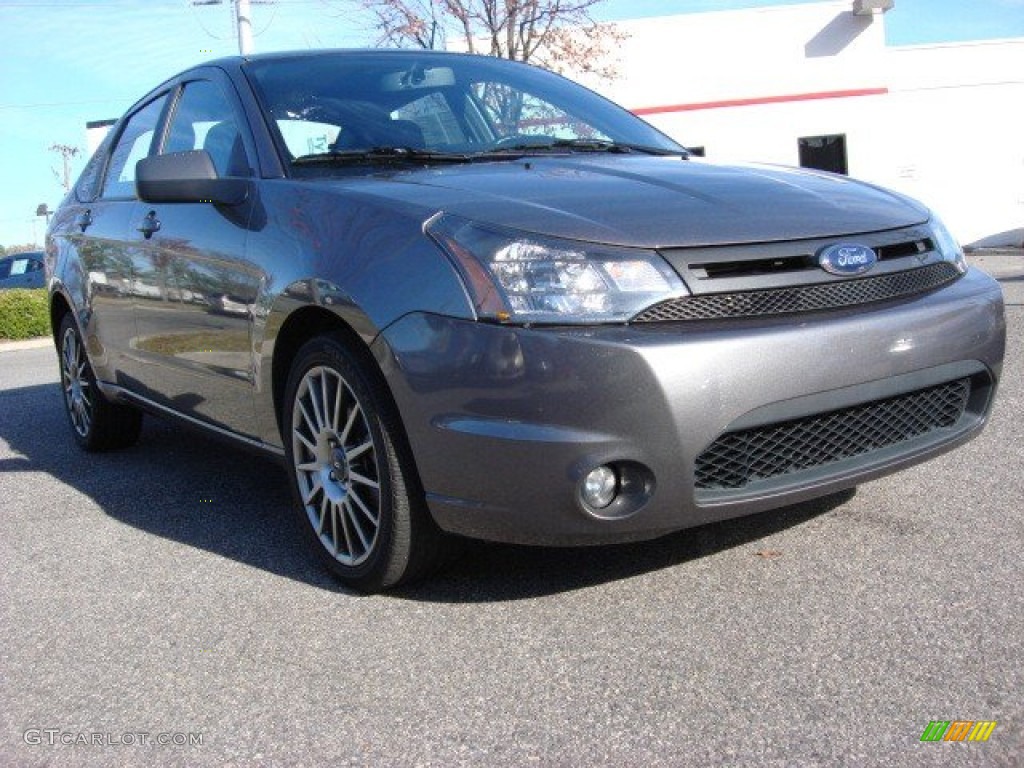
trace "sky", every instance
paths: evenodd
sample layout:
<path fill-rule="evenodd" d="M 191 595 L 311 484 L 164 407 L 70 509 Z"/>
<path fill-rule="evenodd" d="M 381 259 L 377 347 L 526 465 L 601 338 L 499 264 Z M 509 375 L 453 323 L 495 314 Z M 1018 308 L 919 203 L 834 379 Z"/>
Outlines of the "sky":
<path fill-rule="evenodd" d="M 45 220 L 34 215 L 39 203 L 55 208 L 64 194 L 57 174 L 62 158 L 48 148 L 57 143 L 81 148 L 80 155 L 71 161 L 74 178 L 85 164 L 85 123 L 119 116 L 137 99 L 164 79 L 198 62 L 238 52 L 230 4 L 199 5 L 189 0 L 0 0 L 0 244 L 7 246 L 43 242 Z M 1024 36 L 1024 0 L 896 0 L 895 8 L 885 15 L 887 43 L 894 46 Z M 255 51 L 337 47 L 369 47 L 377 38 L 356 0 L 254 0 L 253 17 Z M 814 0 L 638 0 L 605 0 L 594 13 L 602 21 L 810 2 Z"/>

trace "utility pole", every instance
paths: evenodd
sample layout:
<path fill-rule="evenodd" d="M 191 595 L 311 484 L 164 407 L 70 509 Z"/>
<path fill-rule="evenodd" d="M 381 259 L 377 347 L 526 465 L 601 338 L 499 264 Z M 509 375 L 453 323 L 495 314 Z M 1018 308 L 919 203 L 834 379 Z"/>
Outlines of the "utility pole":
<path fill-rule="evenodd" d="M 235 26 L 237 30 L 238 47 L 240 55 L 247 55 L 253 52 L 254 48 L 251 9 L 254 0 L 228 0 L 233 12 Z M 221 5 L 224 0 L 191 0 L 192 7 L 215 5 Z M 256 0 L 255 4 L 270 4 L 271 0 Z"/>
<path fill-rule="evenodd" d="M 251 7 L 250 0 L 236 0 L 236 10 L 239 52 L 243 56 L 252 53 L 253 49 L 253 40 L 251 16 Z"/>
<path fill-rule="evenodd" d="M 71 159 L 79 154 L 79 149 L 73 146 L 60 144 L 54 144 L 48 149 L 62 155 L 63 164 L 62 173 L 53 168 L 54 174 L 61 183 L 66 194 L 70 189 L 72 180 L 70 164 Z"/>

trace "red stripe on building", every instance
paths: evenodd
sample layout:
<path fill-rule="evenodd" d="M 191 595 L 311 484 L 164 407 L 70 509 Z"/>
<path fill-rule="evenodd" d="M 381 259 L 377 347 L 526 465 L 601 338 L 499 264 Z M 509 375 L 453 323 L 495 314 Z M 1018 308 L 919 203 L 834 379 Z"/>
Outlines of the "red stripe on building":
<path fill-rule="evenodd" d="M 639 108 L 631 110 L 637 116 L 742 106 L 761 105 L 815 100 L 843 98 L 888 94 L 888 87 L 879 88 L 869 88 L 772 96 L 683 104 Z"/>

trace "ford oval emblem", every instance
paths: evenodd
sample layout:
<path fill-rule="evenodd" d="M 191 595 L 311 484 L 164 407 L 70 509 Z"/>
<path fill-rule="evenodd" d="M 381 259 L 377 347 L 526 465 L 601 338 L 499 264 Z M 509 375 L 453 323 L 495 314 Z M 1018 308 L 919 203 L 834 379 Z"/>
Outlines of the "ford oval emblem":
<path fill-rule="evenodd" d="M 858 244 L 840 243 L 826 247 L 819 253 L 818 262 L 823 269 L 831 274 L 842 275 L 857 275 L 868 271 L 877 263 L 877 255 L 871 248 Z"/>

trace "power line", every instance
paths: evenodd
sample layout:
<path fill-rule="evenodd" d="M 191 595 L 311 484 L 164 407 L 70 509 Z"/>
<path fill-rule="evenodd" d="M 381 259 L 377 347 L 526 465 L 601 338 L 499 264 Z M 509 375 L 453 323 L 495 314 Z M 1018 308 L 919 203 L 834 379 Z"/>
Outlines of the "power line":
<path fill-rule="evenodd" d="M 78 106 L 94 104 L 113 103 L 131 101 L 138 97 L 111 97 L 111 98 L 66 102 L 54 102 L 23 104 L 0 104 L 0 110 L 8 109 L 58 108 L 59 107 Z"/>
<path fill-rule="evenodd" d="M 69 10 L 84 7 L 101 8 L 138 7 L 138 0 L 75 0 L 68 2 L 59 2 L 59 0 L 40 0 L 36 1 L 22 0 L 0 0 L 0 9 L 7 8 L 61 8 Z M 325 0 L 271 0 L 267 2 L 253 2 L 257 5 L 323 5 Z M 180 0 L 148 0 L 147 6 L 160 6 L 168 8 L 180 7 Z M 219 5 L 228 0 L 215 0 L 211 2 L 201 2 L 197 5 Z"/>
<path fill-rule="evenodd" d="M 115 8 L 138 5 L 134 2 L 117 0 L 106 2 L 102 0 L 84 0 L 80 2 L 68 3 L 39 1 L 35 2 L 14 1 L 0 0 L 0 9 L 9 8 L 61 8 L 67 10 L 85 7 L 102 8 Z M 174 0 L 150 0 L 149 4 L 167 7 L 173 7 L 180 4 Z"/>
<path fill-rule="evenodd" d="M 214 3 L 209 0 L 186 0 L 186 4 L 189 8 L 191 14 L 196 22 L 202 29 L 205 34 L 214 39 L 220 41 L 227 39 L 226 36 L 218 35 L 210 31 L 200 17 L 196 9 L 200 6 L 219 4 L 219 0 L 214 0 Z"/>
<path fill-rule="evenodd" d="M 268 30 L 273 23 L 277 16 L 280 6 L 280 2 L 275 2 L 273 5 L 273 13 L 270 19 L 266 22 L 261 30 L 252 32 L 254 37 L 259 37 Z"/>
<path fill-rule="evenodd" d="M 258 34 L 265 32 L 273 22 L 276 17 L 278 0 L 227 0 L 228 5 L 235 19 L 236 35 L 240 54 L 247 55 L 253 51 L 253 28 L 251 10 L 252 5 L 275 5 L 274 13 L 272 17 Z M 196 7 L 220 5 L 224 4 L 226 0 L 186 0 L 198 22 L 198 16 L 195 11 Z M 218 40 L 223 39 L 209 32 L 200 20 L 200 25 L 208 35 Z"/>

